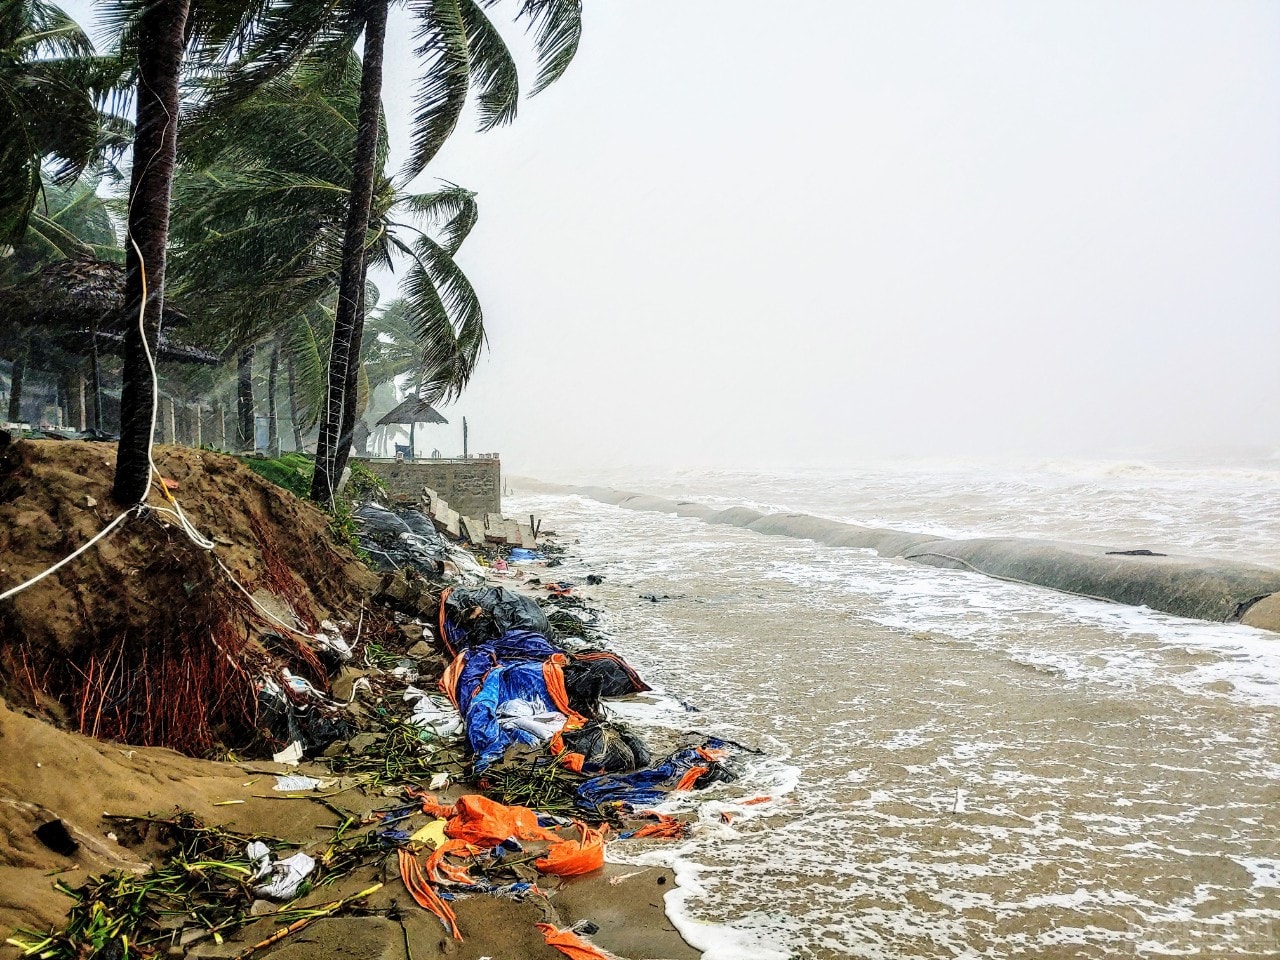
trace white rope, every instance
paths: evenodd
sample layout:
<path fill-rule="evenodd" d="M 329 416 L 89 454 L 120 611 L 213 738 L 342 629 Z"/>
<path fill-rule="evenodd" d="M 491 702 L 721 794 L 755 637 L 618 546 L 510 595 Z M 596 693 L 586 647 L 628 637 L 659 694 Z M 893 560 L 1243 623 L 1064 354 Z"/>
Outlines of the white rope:
<path fill-rule="evenodd" d="M 58 570 L 96 544 L 110 533 L 123 521 L 140 508 L 136 505 L 119 515 L 107 526 L 82 546 L 69 555 L 35 576 L 20 584 L 0 594 L 0 600 L 5 600 L 32 586 Z"/>
<path fill-rule="evenodd" d="M 295 635 L 314 640 L 314 635 L 297 629 L 282 620 L 260 602 L 234 575 L 214 552 L 215 541 L 206 537 L 194 526 L 168 488 L 154 460 L 154 451 L 159 395 L 158 372 L 147 338 L 145 326 L 145 312 L 148 296 L 144 257 L 132 234 L 128 239 L 138 257 L 142 284 L 142 294 L 138 317 L 138 327 L 151 378 L 152 396 L 147 452 L 149 485 L 154 482 L 171 507 L 151 507 L 141 501 L 123 512 L 85 544 L 66 557 L 30 579 L 0 594 L 0 601 L 8 599 L 54 573 L 98 543 L 131 515 L 145 511 L 150 511 L 173 518 L 177 525 L 194 545 L 210 553 L 215 562 L 228 578 L 266 618 Z"/>

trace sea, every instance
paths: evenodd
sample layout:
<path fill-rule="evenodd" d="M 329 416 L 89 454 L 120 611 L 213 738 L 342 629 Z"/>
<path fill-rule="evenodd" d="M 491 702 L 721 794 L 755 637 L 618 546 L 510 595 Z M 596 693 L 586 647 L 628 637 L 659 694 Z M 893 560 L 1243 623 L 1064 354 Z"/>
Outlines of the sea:
<path fill-rule="evenodd" d="M 615 704 L 615 715 L 661 743 L 712 735 L 736 742 L 736 781 L 672 799 L 665 808 L 696 820 L 686 841 L 619 840 L 609 846 L 610 860 L 671 866 L 679 883 L 665 898 L 668 917 L 706 960 L 797 958 L 1235 958 L 1280 956 L 1280 635 L 1237 625 L 1200 622 L 787 537 L 610 505 L 577 492 L 536 492 L 515 480 L 503 506 L 508 515 L 535 514 L 570 552 L 564 565 L 537 575 L 583 583 L 588 573 L 604 578 L 588 591 L 603 610 L 611 642 L 656 689 L 652 696 Z M 916 462 L 782 472 L 614 470 L 544 479 L 588 483 L 725 507 L 740 505 L 953 537 L 999 535 L 1072 541 L 1280 566 L 1280 458 L 1247 462 Z"/>

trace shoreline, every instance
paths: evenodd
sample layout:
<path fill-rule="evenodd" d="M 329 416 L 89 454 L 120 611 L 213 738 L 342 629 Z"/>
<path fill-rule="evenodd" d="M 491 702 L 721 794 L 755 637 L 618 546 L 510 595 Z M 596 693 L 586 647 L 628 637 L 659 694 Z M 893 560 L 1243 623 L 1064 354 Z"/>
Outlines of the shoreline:
<path fill-rule="evenodd" d="M 746 529 L 759 534 L 811 540 L 828 546 L 872 550 L 880 557 L 975 573 L 997 579 L 1111 603 L 1140 606 L 1185 618 L 1243 625 L 1280 633 L 1280 570 L 1241 562 L 1173 555 L 1138 549 L 1008 537 L 958 539 L 865 526 L 799 513 L 765 513 L 746 507 L 713 508 L 699 503 L 593 485 L 566 485 L 522 477 L 508 478 L 530 492 L 581 496 L 626 509 L 667 514 Z"/>
<path fill-rule="evenodd" d="M 332 840 L 354 823 L 371 832 L 380 812 L 401 803 L 401 788 L 347 778 L 321 757 L 290 766 L 278 762 L 197 759 L 166 749 L 93 739 L 50 722 L 61 713 L 64 724 L 72 719 L 54 699 L 25 704 L 0 698 L 0 824 L 10 843 L 0 855 L 0 926 L 6 937 L 25 939 L 19 931 L 60 930 L 74 903 L 53 887 L 55 880 L 72 890 L 105 873 L 140 876 L 167 863 L 171 853 L 159 840 L 177 811 L 194 815 L 205 826 L 267 839 L 270 848 L 305 850 L 321 861 L 339 849 Z M 547 943 L 537 924 L 550 923 L 561 931 L 586 921 L 587 942 L 631 960 L 694 960 L 702 954 L 684 941 L 666 914 L 664 898 L 676 885 L 671 870 L 608 863 L 582 876 L 539 875 L 534 895 L 518 900 L 480 893 L 461 893 L 453 903 L 463 940 L 454 940 L 436 916 L 414 904 L 395 867 L 395 845 L 353 869 L 324 875 L 300 903 L 318 905 L 356 898 L 349 909 L 320 919 L 269 948 L 252 948 L 280 925 L 269 914 L 219 937 L 196 936 L 169 955 L 197 957 L 361 957 L 558 958 L 565 955 Z M 385 685 L 392 661 L 420 676 L 429 690 L 446 660 L 420 643 L 434 634 L 433 617 L 388 619 L 379 650 L 391 659 L 381 668 L 344 669 L 336 675 L 333 704 L 391 705 L 401 700 L 404 683 Z M 231 535 L 207 479 L 220 474 L 228 504 L 243 502 L 246 482 L 272 502 L 285 502 L 284 494 L 222 455 L 166 448 L 156 455 L 167 476 L 176 476 L 195 523 L 211 536 Z M 105 480 L 62 472 L 53 485 L 36 479 L 68 458 L 97 457 L 105 475 L 110 466 L 98 447 L 59 443 L 13 453 L 55 511 L 72 500 L 56 486 L 74 482 L 75 496 L 87 503 L 102 499 Z M 84 566 L 64 574 L 74 586 L 87 574 L 106 583 L 134 562 L 128 552 L 147 549 L 146 537 L 128 536 L 84 557 Z M 300 545 L 292 544 L 265 558 L 237 540 L 236 573 L 268 575 Z M 60 578 L 51 578 L 26 596 L 17 621 L 62 596 Z M 62 822 L 77 848 L 59 853 L 36 838 L 35 830 L 54 820 Z M 284 774 L 314 777 L 332 783 L 321 792 L 281 793 L 271 785 Z M 340 622 L 357 649 L 375 639 L 363 606 Z M 483 582 L 546 599 L 546 595 L 486 567 Z M 443 805 L 479 791 L 473 782 L 449 782 L 435 793 Z M 384 680 L 383 695 L 367 703 L 356 696 L 361 676 Z M 47 561 L 29 548 L 9 575 Z M 256 608 L 281 598 L 265 587 L 254 594 Z M 311 513 L 310 505 L 288 499 L 290 517 Z M 415 829 L 432 819 L 424 810 L 404 821 Z M 22 956 L 12 939 L 0 948 L 0 957 Z M 379 577 L 365 572 L 358 589 L 367 594 Z M 31 513 L 10 534 L 40 527 Z M 283 601 L 274 605 L 277 618 L 293 608 Z M 78 522 L 87 531 L 98 521 L 89 514 Z M 63 549 L 55 542 L 40 549 L 52 553 Z"/>

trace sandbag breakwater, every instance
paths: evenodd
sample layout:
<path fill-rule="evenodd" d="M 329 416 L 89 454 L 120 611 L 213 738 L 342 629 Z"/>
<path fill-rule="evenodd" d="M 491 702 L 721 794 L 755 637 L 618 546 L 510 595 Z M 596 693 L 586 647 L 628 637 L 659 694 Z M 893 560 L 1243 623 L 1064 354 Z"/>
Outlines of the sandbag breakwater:
<path fill-rule="evenodd" d="M 665 513 L 743 528 L 761 534 L 809 539 L 829 546 L 872 550 L 882 557 L 900 559 L 936 567 L 967 570 L 1002 580 L 1043 587 L 1103 601 L 1146 607 L 1177 616 L 1251 626 L 1280 632 L 1280 570 L 1242 562 L 1178 556 L 1125 546 L 1104 546 L 1008 537 L 958 539 L 861 525 L 799 513 L 765 513 L 746 507 L 717 508 L 692 501 L 670 499 L 596 486 L 570 486 L 522 479 L 521 485 L 532 491 L 577 495 L 630 509 Z"/>

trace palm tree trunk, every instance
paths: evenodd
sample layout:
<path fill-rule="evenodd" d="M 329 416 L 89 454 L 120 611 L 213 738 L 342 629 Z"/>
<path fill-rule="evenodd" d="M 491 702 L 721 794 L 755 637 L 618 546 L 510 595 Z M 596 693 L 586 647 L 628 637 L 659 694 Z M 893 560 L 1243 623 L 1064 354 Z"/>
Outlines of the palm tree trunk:
<path fill-rule="evenodd" d="M 136 115 L 126 250 L 126 316 L 136 317 L 141 308 L 146 339 L 154 343 L 158 337 L 163 311 L 167 237 L 179 113 L 179 84 L 189 0 L 156 0 L 144 6 L 139 21 L 139 68 Z M 145 351 L 144 333 L 135 322 L 126 326 L 121 405 L 121 432 L 112 496 L 119 504 L 132 505 L 145 499 L 149 483 L 149 457 L 154 411 L 151 374 Z"/>
<path fill-rule="evenodd" d="M 352 355 L 358 359 L 364 319 L 360 308 L 363 300 L 365 249 L 375 176 L 381 102 L 382 76 L 388 0 L 374 0 L 368 5 L 362 63 L 361 90 L 349 208 L 344 238 L 342 264 L 334 332 L 329 361 L 327 397 L 318 440 L 316 462 L 311 491 L 312 500 L 325 504 L 331 503 L 352 439 L 349 431 L 343 436 L 344 408 L 355 404 L 357 366 L 351 362 Z"/>
<path fill-rule="evenodd" d="M 344 388 L 341 425 L 339 435 L 341 440 L 334 456 L 335 461 L 334 476 L 341 477 L 345 469 L 354 438 L 354 428 L 359 405 L 358 396 L 361 345 L 366 304 L 367 276 L 367 262 L 362 269 L 357 315 L 358 321 L 358 332 L 352 339 L 347 357 L 348 375 Z"/>
<path fill-rule="evenodd" d="M 288 380 L 288 391 L 289 413 L 290 420 L 296 452 L 303 452 L 303 438 L 301 426 L 299 420 L 299 412 L 297 402 L 297 391 L 296 374 L 292 354 L 286 353 L 286 369 Z"/>
<path fill-rule="evenodd" d="M 268 451 L 270 456 L 276 457 L 280 456 L 277 408 L 277 383 L 279 367 L 279 347 L 273 345 L 269 363 L 269 368 L 267 384 Z"/>
<path fill-rule="evenodd" d="M 166 427 L 165 431 L 166 437 L 166 442 L 172 445 L 176 445 L 180 442 L 177 433 L 175 402 L 171 397 L 164 397 L 162 403 L 162 409 L 164 412 Z"/>
<path fill-rule="evenodd" d="M 242 349 L 238 357 L 237 372 L 237 441 L 239 452 L 253 452 L 256 446 L 255 418 L 252 373 L 252 367 L 254 356 L 254 346 L 250 344 Z"/>
<path fill-rule="evenodd" d="M 95 325 L 90 369 L 91 375 L 93 428 L 98 431 L 103 431 L 102 388 L 102 381 L 100 359 L 98 349 L 97 329 Z"/>
<path fill-rule="evenodd" d="M 24 384 L 26 368 L 29 352 L 29 341 L 27 335 L 22 335 L 19 350 L 12 363 L 11 381 L 8 408 L 8 420 L 12 422 L 21 422 L 21 402 Z"/>

